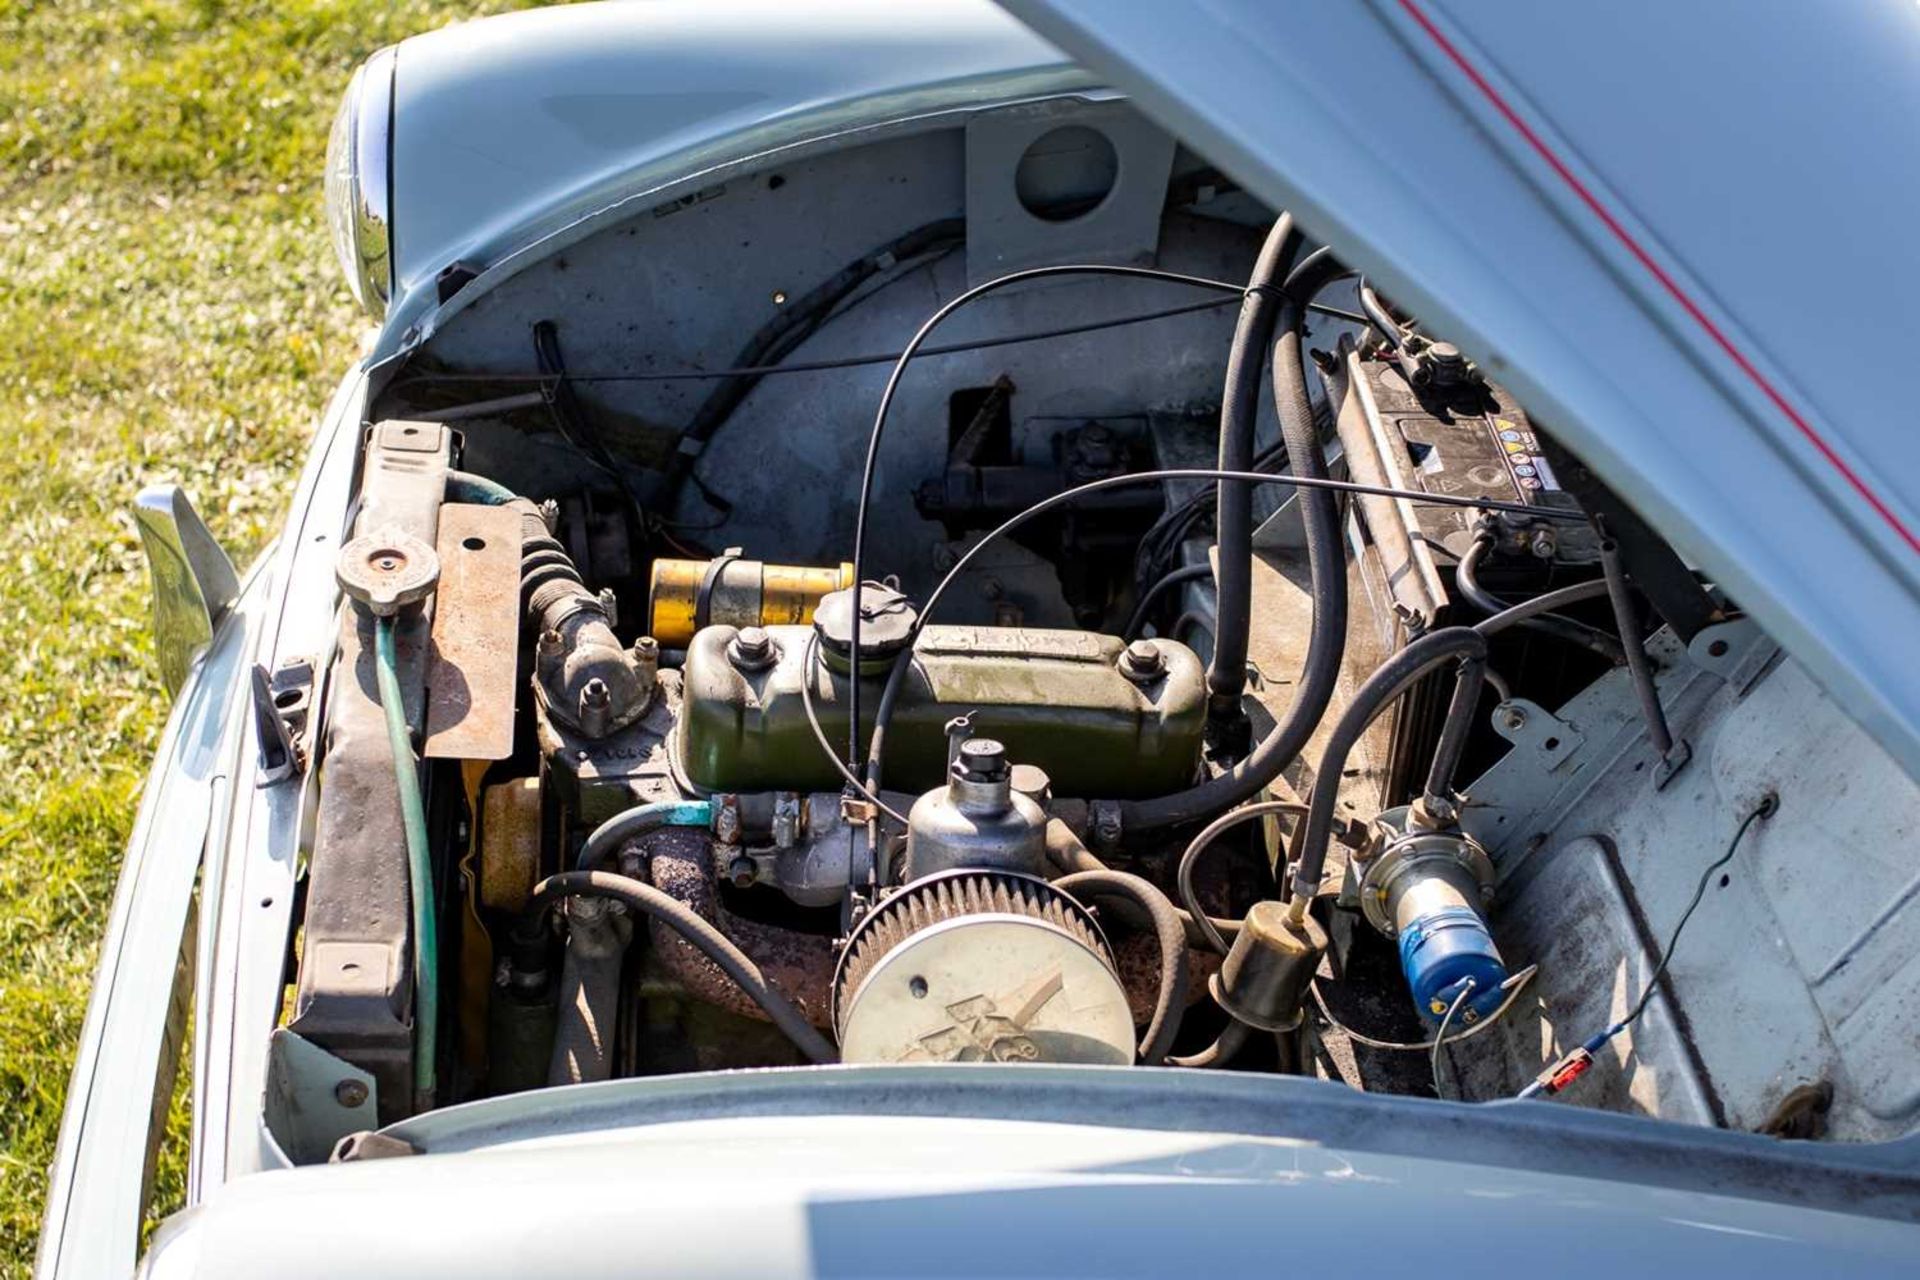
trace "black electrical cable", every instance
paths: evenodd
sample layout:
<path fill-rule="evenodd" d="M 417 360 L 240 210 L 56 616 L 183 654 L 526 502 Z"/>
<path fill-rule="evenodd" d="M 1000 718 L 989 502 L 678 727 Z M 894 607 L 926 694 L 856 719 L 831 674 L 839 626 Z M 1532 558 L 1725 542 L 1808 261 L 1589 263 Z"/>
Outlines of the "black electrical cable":
<path fill-rule="evenodd" d="M 1281 290 L 1301 242 L 1290 213 L 1282 211 L 1271 226 L 1248 280 L 1227 361 L 1221 404 L 1217 467 L 1224 472 L 1253 470 L 1254 436 L 1265 363 L 1281 304 Z M 1247 618 L 1240 615 L 1250 608 L 1251 577 L 1252 489 L 1221 480 L 1216 495 L 1218 624 L 1207 674 L 1210 715 L 1237 714 L 1246 676 Z"/>
<path fill-rule="evenodd" d="M 1137 636 L 1152 607 L 1164 593 L 1181 584 L 1212 575 L 1212 566 L 1208 564 L 1196 564 L 1172 571 L 1156 581 L 1146 591 L 1142 592 L 1121 633 L 1123 638 L 1132 639 Z"/>
<path fill-rule="evenodd" d="M 791 1000 L 771 984 L 759 967 L 725 935 L 683 903 L 651 885 L 632 878 L 601 871 L 571 871 L 548 877 L 535 886 L 526 909 L 537 913 L 563 897 L 590 896 L 609 898 L 666 924 L 705 955 L 748 995 L 812 1062 L 828 1064 L 837 1060 L 836 1050 Z"/>
<path fill-rule="evenodd" d="M 1713 876 L 1734 857 L 1751 826 L 1758 820 L 1771 817 L 1778 810 L 1779 800 L 1776 794 L 1768 792 L 1757 806 L 1746 814 L 1722 854 L 1703 870 L 1688 904 L 1677 921 L 1659 960 L 1630 1011 L 1615 1023 L 1606 1035 L 1610 1038 L 1633 1024 L 1644 1012 L 1669 966 L 1682 932 L 1702 901 Z"/>
<path fill-rule="evenodd" d="M 611 477 L 634 510 L 635 517 L 644 525 L 645 511 L 627 481 L 624 473 L 594 429 L 572 388 L 555 323 L 549 319 L 535 322 L 532 332 L 536 362 L 549 382 L 542 387 L 546 403 L 557 431 L 571 446 Z"/>
<path fill-rule="evenodd" d="M 865 778 L 869 787 L 877 791 L 884 730 L 902 688 L 913 656 L 913 644 L 947 591 L 984 548 L 1026 522 L 1090 493 L 1128 485 L 1183 479 L 1217 480 L 1224 476 L 1249 484 L 1270 484 L 1400 498 L 1416 504 L 1506 509 L 1536 517 L 1586 523 L 1583 513 L 1546 510 L 1470 497 L 1426 493 L 1335 479 L 1259 473 L 1224 473 L 1216 469 L 1183 468 L 1130 473 L 1087 482 L 1042 499 L 983 535 L 959 557 L 928 596 L 893 667 L 875 714 L 875 724 Z M 1604 584 L 1594 583 L 1569 587 L 1525 603 L 1475 627 L 1482 634 L 1491 634 L 1521 617 L 1591 597 L 1593 586 L 1604 592 Z M 1289 761 L 1282 761 L 1264 779 L 1246 774 L 1250 762 L 1262 755 L 1259 747 L 1224 777 L 1242 776 L 1235 789 L 1248 788 L 1234 799 L 1215 806 L 1216 811 L 1248 798 L 1268 784 Z M 1129 802 L 1121 803 L 1124 816 Z"/>
<path fill-rule="evenodd" d="M 1363 276 L 1359 279 L 1357 290 L 1359 302 L 1367 322 L 1373 326 L 1397 353 L 1406 346 L 1406 336 L 1399 324 L 1391 315 Z"/>
<path fill-rule="evenodd" d="M 1184 924 L 1170 900 L 1152 883 L 1125 872 L 1106 870 L 1073 873 L 1053 881 L 1054 887 L 1077 897 L 1117 896 L 1130 900 L 1147 914 L 1158 940 L 1160 975 L 1156 1003 L 1139 1051 L 1143 1065 L 1162 1065 L 1178 1032 L 1184 1010 L 1189 980 L 1189 953 Z"/>
<path fill-rule="evenodd" d="M 848 654 L 851 671 L 860 671 L 862 609 L 866 532 L 879 452 L 891 405 L 907 366 L 932 331 L 957 310 L 982 297 L 1019 282 L 1069 276 L 1094 276 L 1145 279 L 1239 294 L 1239 285 L 1212 279 L 1148 268 L 1091 264 L 1058 264 L 1009 273 L 975 286 L 941 306 L 922 325 L 901 352 L 888 377 L 877 406 L 862 469 L 855 514 L 855 527 L 851 561 L 855 595 L 850 617 Z M 849 684 L 849 734 L 847 764 L 857 771 L 861 762 L 859 702 L 860 680 L 856 677 Z M 877 790 L 877 783 L 869 779 L 868 785 Z"/>
<path fill-rule="evenodd" d="M 1476 700 L 1486 659 L 1486 638 L 1469 627 L 1449 627 L 1420 636 L 1383 662 L 1358 688 L 1328 736 L 1309 803 L 1309 812 L 1296 844 L 1292 882 L 1293 911 L 1302 913 L 1317 891 L 1323 874 L 1338 790 L 1347 757 L 1374 720 L 1429 673 L 1451 662 L 1459 665 L 1455 696 L 1449 710 L 1449 721 L 1460 711 L 1463 688 L 1475 695 L 1464 700 L 1470 713 Z M 1426 794 L 1451 801 L 1451 761 L 1437 751 Z"/>
<path fill-rule="evenodd" d="M 573 383 L 639 383 L 720 380 L 751 375 L 762 377 L 794 373 L 820 372 L 894 363 L 901 354 L 896 351 L 819 360 L 667 373 L 567 373 L 567 380 Z M 996 337 L 922 347 L 916 356 L 921 359 L 977 351 L 1106 330 L 1233 306 L 1233 299 L 1216 299 L 1108 319 Z M 424 371 L 406 373 L 398 389 L 417 384 L 471 385 L 475 384 L 542 385 L 554 382 L 555 376 L 536 372 L 461 373 Z M 1308 305 L 1310 310 L 1348 320 L 1362 319 L 1340 309 L 1316 303 Z"/>
<path fill-rule="evenodd" d="M 1520 1100 L 1557 1094 L 1585 1072 L 1592 1064 L 1594 1055 L 1618 1034 L 1628 1028 L 1644 1013 L 1668 968 L 1684 929 L 1701 903 L 1712 877 L 1735 856 L 1748 832 L 1756 821 L 1769 818 L 1778 811 L 1780 802 L 1776 793 L 1770 791 L 1764 795 L 1756 807 L 1745 815 L 1722 854 L 1702 871 L 1692 896 L 1675 925 L 1655 966 L 1636 1001 L 1627 1014 L 1558 1059 L 1517 1095 Z"/>
<path fill-rule="evenodd" d="M 1285 813 L 1298 817 L 1306 814 L 1307 806 L 1289 801 L 1271 801 L 1250 804 L 1224 814 L 1194 836 L 1180 857 L 1176 871 L 1176 887 L 1183 906 L 1214 950 L 1225 956 L 1230 947 L 1200 903 L 1194 884 L 1194 870 L 1199 858 L 1223 832 L 1239 824 L 1265 816 Z"/>
<path fill-rule="evenodd" d="M 1543 614 L 1523 620 L 1522 625 L 1590 650 L 1616 665 L 1626 660 L 1619 640 L 1605 632 L 1553 614 Z M 1456 566 L 1455 583 L 1461 596 L 1485 614 L 1498 614 L 1507 608 L 1507 602 L 1494 595 L 1481 584 L 1478 577 L 1479 567 L 1495 545 L 1492 535 L 1483 534 L 1476 537 Z"/>

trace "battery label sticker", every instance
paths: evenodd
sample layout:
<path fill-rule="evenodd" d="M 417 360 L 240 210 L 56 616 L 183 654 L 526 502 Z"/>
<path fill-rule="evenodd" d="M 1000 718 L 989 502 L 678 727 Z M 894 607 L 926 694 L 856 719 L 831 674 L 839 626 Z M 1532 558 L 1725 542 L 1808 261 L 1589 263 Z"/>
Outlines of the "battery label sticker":
<path fill-rule="evenodd" d="M 1526 495 L 1547 490 L 1558 490 L 1560 486 L 1547 460 L 1540 452 L 1538 439 L 1532 431 L 1508 419 L 1488 415 L 1487 421 L 1500 443 L 1501 451 L 1516 486 Z"/>

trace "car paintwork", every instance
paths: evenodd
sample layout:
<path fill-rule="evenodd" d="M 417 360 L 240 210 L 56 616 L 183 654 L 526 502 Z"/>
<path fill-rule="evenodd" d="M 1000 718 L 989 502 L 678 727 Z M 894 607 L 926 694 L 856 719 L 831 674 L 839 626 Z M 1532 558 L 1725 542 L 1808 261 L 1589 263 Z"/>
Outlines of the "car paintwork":
<path fill-rule="evenodd" d="M 1920 1250 L 1920 1173 L 1890 1169 L 1885 1147 L 1852 1158 L 1712 1131 L 1675 1144 L 1672 1125 L 1532 1104 L 1482 1107 L 1465 1127 L 1461 1108 L 1426 1100 L 1364 1096 L 1335 1083 L 1215 1072 L 1186 1074 L 1174 1087 L 1155 1069 L 1023 1066 L 808 1068 L 621 1081 L 450 1107 L 390 1129 L 424 1154 L 262 1176 L 237 1182 L 176 1224 L 157 1246 L 152 1276 L 243 1277 L 267 1251 L 285 1259 L 284 1276 L 412 1277 L 445 1269 L 478 1280 L 545 1270 L 582 1278 L 650 1272 L 691 1276 L 1003 1275 L 1149 1276 L 1410 1269 L 1442 1278 L 1586 1269 L 1634 1274 L 1894 1275 Z"/>
<path fill-rule="evenodd" d="M 680 2 L 580 5 L 456 25 L 402 43 L 395 76 L 394 213 L 397 288 L 374 358 L 419 344 L 471 298 L 441 307 L 435 280 L 446 265 L 461 261 L 485 272 L 468 289 L 475 297 L 531 260 L 547 257 L 611 219 L 720 181 L 729 167 L 813 143 L 935 116 L 1094 87 L 1095 80 L 1002 12 L 978 0 L 917 0 L 910 23 L 884 0 L 813 6 L 760 0 L 704 5 Z"/>

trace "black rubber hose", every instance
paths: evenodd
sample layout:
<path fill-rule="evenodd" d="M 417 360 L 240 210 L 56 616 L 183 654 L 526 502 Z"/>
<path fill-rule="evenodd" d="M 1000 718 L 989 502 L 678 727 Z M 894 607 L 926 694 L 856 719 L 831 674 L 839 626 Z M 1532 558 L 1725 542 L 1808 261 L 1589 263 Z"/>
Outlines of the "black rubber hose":
<path fill-rule="evenodd" d="M 1053 881 L 1056 887 L 1077 897 L 1120 896 L 1133 902 L 1147 913 L 1158 939 L 1161 967 L 1159 987 L 1155 1008 L 1139 1051 L 1143 1065 L 1163 1065 L 1178 1031 L 1187 1001 L 1189 951 L 1184 927 L 1176 908 L 1158 888 L 1138 876 L 1113 870 L 1079 872 Z"/>
<path fill-rule="evenodd" d="M 1508 607 L 1491 617 L 1473 625 L 1473 630 L 1484 636 L 1490 636 L 1525 622 L 1529 618 L 1566 606 L 1608 595 L 1608 586 L 1604 579 L 1594 579 L 1558 589 Z"/>
<path fill-rule="evenodd" d="M 839 1058 L 833 1046 L 783 993 L 771 985 L 758 966 L 720 931 L 681 902 L 649 884 L 627 877 L 600 871 L 574 871 L 548 877 L 535 887 L 527 910 L 539 911 L 565 896 L 593 896 L 609 898 L 668 925 L 711 960 L 768 1014 L 768 1018 L 814 1063 L 833 1063 Z"/>
<path fill-rule="evenodd" d="M 1193 1055 L 1167 1058 L 1167 1065 L 1185 1068 L 1214 1068 L 1226 1066 L 1244 1047 L 1250 1037 L 1250 1029 L 1246 1024 L 1232 1020 L 1210 1046 Z"/>
<path fill-rule="evenodd" d="M 1161 577 L 1143 592 L 1121 632 L 1123 638 L 1131 639 L 1136 638 L 1152 607 L 1165 592 L 1180 584 L 1212 575 L 1211 564 L 1198 564 L 1177 569 Z"/>
<path fill-rule="evenodd" d="M 1430 633 L 1415 640 L 1381 664 L 1356 691 L 1328 738 L 1298 845 L 1291 890 L 1297 903 L 1310 904 L 1322 877 L 1341 777 L 1349 754 L 1374 720 L 1429 672 L 1449 662 L 1459 662 L 1464 667 L 1483 668 L 1486 656 L 1486 638 L 1472 628 L 1452 627 Z M 1463 671 L 1461 680 L 1477 689 L 1482 681 L 1477 670 Z M 1439 785 L 1450 789 L 1451 777 L 1442 777 Z"/>
<path fill-rule="evenodd" d="M 583 843 L 576 862 L 576 871 L 597 871 L 620 848 L 644 834 L 669 826 L 705 827 L 711 822 L 712 806 L 710 802 L 702 800 L 653 802 L 632 807 L 604 821 L 591 832 Z"/>
<path fill-rule="evenodd" d="M 1605 632 L 1553 614 L 1542 614 L 1522 620 L 1521 625 L 1590 650 L 1616 665 L 1626 659 L 1620 642 Z M 1479 582 L 1478 569 L 1494 545 L 1492 537 L 1481 536 L 1476 538 L 1456 567 L 1455 584 L 1461 596 L 1481 611 L 1490 615 L 1501 613 L 1508 607 L 1507 602 L 1494 595 Z"/>
<path fill-rule="evenodd" d="M 1251 799 L 1267 788 L 1299 755 L 1325 713 L 1338 682 L 1348 627 L 1347 573 L 1339 526 L 1338 502 L 1332 492 L 1308 486 L 1295 490 L 1304 526 L 1312 599 L 1312 614 L 1308 650 L 1294 696 L 1283 719 L 1235 766 L 1196 787 L 1164 797 L 1120 803 L 1122 832 L 1162 828 L 1197 821 Z M 1301 335 L 1305 301 L 1346 269 L 1322 249 L 1304 259 L 1288 280 L 1278 338 L 1273 349 L 1274 394 L 1290 473 L 1305 478 L 1328 478 L 1308 393 Z M 1220 540 L 1221 581 L 1216 639 L 1229 631 L 1226 565 L 1237 559 L 1251 573 L 1251 547 L 1236 558 L 1223 535 Z M 1243 642 L 1245 637 L 1250 608 L 1239 625 Z"/>
<path fill-rule="evenodd" d="M 1476 721 L 1476 713 L 1484 687 L 1487 663 L 1483 657 L 1462 659 L 1438 741 L 1435 746 L 1424 791 L 1427 797 L 1451 803 L 1454 797 L 1453 787 L 1470 733 Z"/>
<path fill-rule="evenodd" d="M 1252 471 L 1263 366 L 1282 308 L 1282 288 L 1298 245 L 1291 214 L 1283 211 L 1272 225 L 1249 278 L 1228 356 L 1222 398 L 1217 466 L 1224 471 Z M 1245 684 L 1251 604 L 1252 496 L 1250 488 L 1220 480 L 1216 496 L 1216 524 L 1218 547 L 1218 618 L 1207 676 L 1210 714 L 1216 717 L 1237 717 Z"/>

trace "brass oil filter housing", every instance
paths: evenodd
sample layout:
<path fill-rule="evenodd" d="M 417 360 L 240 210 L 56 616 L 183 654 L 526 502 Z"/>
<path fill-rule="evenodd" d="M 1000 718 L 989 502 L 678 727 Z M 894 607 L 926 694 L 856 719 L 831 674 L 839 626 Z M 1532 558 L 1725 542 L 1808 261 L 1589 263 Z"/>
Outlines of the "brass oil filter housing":
<path fill-rule="evenodd" d="M 654 562 L 649 589 L 648 632 L 663 648 L 686 648 L 700 628 L 713 624 L 725 624 L 740 628 L 779 625 L 809 625 L 823 595 L 852 586 L 852 564 L 824 567 L 781 565 L 743 558 L 738 547 L 710 560 L 661 559 Z"/>

